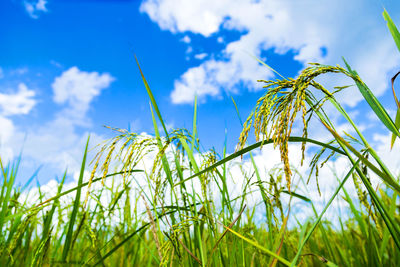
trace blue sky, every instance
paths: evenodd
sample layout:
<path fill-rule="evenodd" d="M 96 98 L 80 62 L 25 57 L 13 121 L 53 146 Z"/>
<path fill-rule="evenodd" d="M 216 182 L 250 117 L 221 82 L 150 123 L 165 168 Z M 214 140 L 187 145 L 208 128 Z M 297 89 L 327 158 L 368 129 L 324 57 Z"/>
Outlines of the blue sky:
<path fill-rule="evenodd" d="M 153 133 L 148 97 L 140 77 L 133 55 L 137 56 L 168 126 L 172 128 L 192 127 L 194 94 L 199 97 L 198 126 L 200 139 L 205 149 L 213 147 L 221 153 L 226 135 L 229 153 L 233 151 L 241 129 L 231 98 L 234 98 L 244 119 L 263 93 L 262 86 L 255 80 L 274 78 L 273 73 L 255 61 L 250 55 L 259 57 L 286 76 L 294 76 L 309 62 L 319 62 L 327 64 L 341 64 L 341 56 L 345 57 L 387 107 L 393 111 L 394 105 L 389 88 L 389 80 L 400 67 L 400 58 L 382 17 L 383 5 L 388 10 L 396 24 L 400 24 L 400 5 L 393 1 L 295 1 L 201 1 L 155 0 L 139 1 L 75 0 L 1 0 L 0 5 L 0 98 L 0 154 L 3 160 L 13 160 L 23 148 L 23 174 L 31 173 L 40 166 L 39 181 L 45 182 L 62 173 L 66 166 L 73 171 L 78 168 L 87 136 L 90 132 L 93 145 L 113 134 L 102 125 L 131 129 L 131 131 Z M 354 86 L 339 96 L 346 107 L 364 127 L 366 134 L 374 141 L 374 135 L 387 134 L 378 125 Z M 327 84 L 342 85 L 347 81 L 338 79 Z"/>

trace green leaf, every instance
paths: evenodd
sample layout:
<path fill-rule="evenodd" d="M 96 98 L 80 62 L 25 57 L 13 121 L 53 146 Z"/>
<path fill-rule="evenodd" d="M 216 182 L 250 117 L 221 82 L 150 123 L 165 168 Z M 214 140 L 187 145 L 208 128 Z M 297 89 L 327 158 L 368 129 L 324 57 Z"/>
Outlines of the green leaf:
<path fill-rule="evenodd" d="M 50 202 L 58 199 L 63 196 L 73 192 L 86 186 L 90 183 L 88 182 L 86 182 L 73 188 L 63 192 L 40 203 L 33 207 L 33 209 L 44 205 Z M 128 172 L 124 171 L 114 173 L 106 175 L 104 178 L 106 178 L 122 174 L 128 173 L 141 172 L 145 172 L 142 170 L 129 170 Z M 95 182 L 102 181 L 103 177 L 98 177 L 92 180 L 92 184 Z"/>
<path fill-rule="evenodd" d="M 261 141 L 260 141 L 256 143 L 242 149 L 236 152 L 206 168 L 181 181 L 177 183 L 173 186 L 177 186 L 185 182 L 205 173 L 219 166 L 232 160 L 233 159 L 243 155 L 255 149 L 267 144 L 272 144 L 274 141 L 272 139 Z M 312 143 L 319 146 L 325 147 L 340 154 L 345 155 L 346 155 L 343 151 L 337 148 L 321 142 L 311 139 L 300 137 L 289 137 L 288 141 L 291 142 L 303 142 Z M 189 150 L 188 146 L 186 150 L 188 150 L 189 152 Z"/>
<path fill-rule="evenodd" d="M 135 59 L 139 69 L 141 76 L 147 92 L 150 98 L 152 104 L 159 119 L 161 123 L 167 138 L 168 139 L 169 139 L 169 135 L 166 127 L 163 120 L 157 104 L 150 88 L 140 67 L 139 62 L 136 56 L 135 55 Z"/>
<path fill-rule="evenodd" d="M 290 192 L 286 190 L 283 190 L 282 193 L 284 193 L 300 199 L 307 202 L 311 203 L 311 200 L 308 198 L 302 195 L 298 194 L 294 192 Z"/>
<path fill-rule="evenodd" d="M 58 204 L 58 200 L 56 201 L 54 201 L 52 207 L 50 211 L 45 217 L 43 229 L 42 238 L 42 242 L 47 240 L 50 232 L 51 224 L 54 213 Z M 58 188 L 57 195 L 61 193 L 62 188 L 64 184 L 67 173 L 67 171 L 65 171 L 62 179 L 58 186 Z"/>
<path fill-rule="evenodd" d="M 346 182 L 347 180 L 354 171 L 358 164 L 360 160 L 358 160 L 353 166 L 342 181 L 339 186 L 338 186 L 328 202 L 325 206 L 323 210 L 318 217 L 305 237 L 302 241 L 296 254 L 295 257 L 291 263 L 291 266 L 295 266 L 298 260 L 301 255 L 301 252 L 309 238 L 310 238 L 312 234 L 321 220 L 326 211 L 330 206 L 333 201 L 336 197 Z"/>
<path fill-rule="evenodd" d="M 396 116 L 395 121 L 395 125 L 399 131 L 400 127 L 400 110 L 398 107 Z M 393 133 L 392 132 L 391 145 L 391 149 L 392 149 L 395 142 L 397 136 Z"/>
<path fill-rule="evenodd" d="M 120 248 L 133 237 L 142 231 L 147 229 L 150 225 L 150 223 L 144 223 L 143 225 L 135 230 L 126 237 L 121 241 L 118 243 L 103 256 L 93 265 L 91 266 L 97 266 L 102 262 L 109 257 L 116 251 Z M 159 219 L 167 215 L 173 214 L 177 211 L 175 210 L 163 213 L 155 219 Z M 86 266 L 93 259 L 97 256 L 101 256 L 98 254 L 100 250 L 99 249 L 98 252 L 88 259 L 84 265 Z M 109 242 L 108 242 L 100 249 L 104 249 Z"/>
<path fill-rule="evenodd" d="M 275 258 L 283 264 L 287 266 L 290 266 L 291 263 L 289 261 L 282 257 L 258 244 L 257 242 L 249 239 L 239 233 L 228 227 L 224 225 L 222 225 L 225 229 L 229 231 L 243 240 L 252 245 L 266 254 L 270 256 Z"/>
<path fill-rule="evenodd" d="M 83 180 L 84 173 L 86 162 L 89 140 L 90 137 L 88 137 L 82 162 L 80 173 L 78 181 L 78 188 L 77 190 L 73 208 L 70 219 L 69 224 L 68 230 L 62 255 L 62 261 L 66 261 L 67 256 L 71 246 L 72 241 L 73 229 L 77 215 L 79 208 L 81 192 L 81 187 Z"/>
<path fill-rule="evenodd" d="M 352 78 L 355 82 L 360 92 L 369 105 L 380 120 L 386 127 L 389 130 L 394 134 L 400 137 L 400 133 L 396 127 L 395 123 L 394 123 L 387 112 L 372 92 L 367 86 L 365 83 L 363 83 L 359 77 L 358 73 L 354 70 L 351 69 L 351 68 L 344 58 L 343 59 L 343 60 L 349 72 L 352 76 Z"/>
<path fill-rule="evenodd" d="M 381 171 L 365 157 L 347 142 L 340 136 L 329 126 L 323 121 L 321 120 L 322 124 L 328 129 L 335 138 L 337 141 L 345 146 L 358 158 L 367 166 L 374 172 L 377 174 L 380 179 L 381 179 L 389 185 L 395 190 L 400 193 L 400 185 L 390 176 L 388 174 Z"/>
<path fill-rule="evenodd" d="M 383 12 L 383 16 L 384 18 L 387 22 L 387 26 L 394 40 L 399 51 L 400 51 L 400 33 L 385 8 Z M 400 128 L 400 107 L 398 107 L 396 116 L 395 121 L 395 125 L 398 131 Z M 391 150 L 393 146 L 396 138 L 396 136 L 393 132 L 391 142 Z M 393 87 L 393 82 L 394 82 L 392 78 L 392 89 Z M 394 96 L 397 101 L 395 94 L 394 95 Z M 393 88 L 393 92 L 394 94 L 394 90 Z"/>
<path fill-rule="evenodd" d="M 393 38 L 395 42 L 397 47 L 399 50 L 400 52 L 400 34 L 397 28 L 386 10 L 386 8 L 383 12 L 383 16 L 386 21 L 387 21 L 387 25 L 389 30 L 392 35 Z"/>

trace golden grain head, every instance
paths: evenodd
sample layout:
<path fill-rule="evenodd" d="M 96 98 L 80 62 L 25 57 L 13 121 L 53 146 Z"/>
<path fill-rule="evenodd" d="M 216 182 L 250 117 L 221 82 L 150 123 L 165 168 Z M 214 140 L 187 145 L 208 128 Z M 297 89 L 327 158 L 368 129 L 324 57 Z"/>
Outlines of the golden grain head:
<path fill-rule="evenodd" d="M 298 113 L 301 112 L 302 132 L 302 137 L 307 139 L 308 133 L 307 128 L 314 111 L 319 109 L 333 94 L 348 86 L 337 87 L 335 92 L 332 93 L 319 83 L 314 80 L 319 76 L 328 73 L 341 73 L 356 80 L 361 82 L 358 76 L 345 70 L 339 66 L 329 66 L 311 62 L 310 66 L 303 70 L 296 79 L 260 80 L 258 81 L 265 83 L 264 87 L 267 91 L 257 102 L 256 106 L 244 124 L 243 129 L 240 135 L 237 150 L 242 149 L 246 143 L 251 126 L 253 126 L 256 140 L 272 139 L 275 147 L 279 147 L 281 160 L 284 164 L 284 171 L 289 191 L 290 189 L 292 172 L 290 167 L 288 143 L 289 138 Z M 322 100 L 317 100 L 312 93 L 310 88 L 322 92 L 324 96 Z M 304 141 L 301 148 L 302 152 L 301 164 L 305 156 L 306 142 Z"/>

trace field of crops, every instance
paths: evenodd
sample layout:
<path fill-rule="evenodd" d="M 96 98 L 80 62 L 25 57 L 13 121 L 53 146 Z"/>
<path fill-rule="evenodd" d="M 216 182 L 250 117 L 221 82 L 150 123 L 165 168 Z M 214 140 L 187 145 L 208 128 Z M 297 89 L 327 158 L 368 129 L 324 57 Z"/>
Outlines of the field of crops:
<path fill-rule="evenodd" d="M 138 63 L 143 82 L 150 98 L 154 135 L 137 134 L 121 129 L 109 129 L 115 132 L 115 137 L 93 147 L 94 157 L 88 158 L 89 137 L 83 156 L 80 174 L 74 187 L 65 184 L 66 172 L 58 184 L 46 189 L 39 187 L 29 190 L 14 186 L 20 160 L 7 164 L 0 159 L 1 174 L 0 213 L 0 266 L 9 266 L 196 266 L 400 266 L 400 189 L 399 174 L 390 170 L 335 96 L 347 87 L 326 88 L 318 79 L 332 74 L 350 79 L 388 132 L 392 133 L 391 146 L 400 135 L 400 105 L 394 89 L 395 77 L 392 81 L 394 99 L 398 107 L 396 118 L 392 119 L 386 110 L 357 73 L 344 59 L 344 67 L 310 64 L 296 79 L 281 77 L 277 80 L 263 81 L 266 93 L 256 102 L 253 110 L 242 123 L 243 129 L 234 153 L 221 155 L 202 147 L 197 134 L 197 104 L 195 100 L 192 129 L 167 129 L 153 94 Z M 343 175 L 336 174 L 337 186 L 330 195 L 324 195 L 324 206 L 320 209 L 309 197 L 298 190 L 314 183 L 319 186 L 322 180 L 318 176 L 320 168 L 330 160 L 345 159 L 347 166 Z M 305 178 L 290 164 L 289 145 L 293 143 L 301 144 L 302 158 L 307 148 L 313 147 L 314 157 L 304 163 L 309 169 Z M 279 153 L 281 164 L 270 170 L 261 169 L 254 158 L 259 148 L 273 146 Z M 324 109 L 328 104 L 335 108 L 345 121 L 350 124 L 356 134 L 352 136 L 336 129 Z M 309 137 L 309 123 L 317 124 L 330 134 L 331 142 L 322 142 Z M 384 16 L 394 40 L 400 52 L 400 34 L 385 10 Z M 306 206 L 311 212 L 303 219 L 297 219 L 292 204 Z M 339 200 L 346 204 L 340 215 L 331 206 Z M 351 194 L 343 187 L 346 182 L 355 188 L 356 195 Z M 297 137 L 291 132 L 295 124 L 302 129 Z M 331 211 L 337 220 L 332 222 L 324 218 Z"/>

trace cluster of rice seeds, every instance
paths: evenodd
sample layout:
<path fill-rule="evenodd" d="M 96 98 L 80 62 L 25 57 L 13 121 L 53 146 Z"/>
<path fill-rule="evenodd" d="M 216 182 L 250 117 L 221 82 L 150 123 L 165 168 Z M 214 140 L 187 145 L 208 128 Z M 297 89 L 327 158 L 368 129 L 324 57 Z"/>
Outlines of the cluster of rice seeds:
<path fill-rule="evenodd" d="M 213 176 L 213 171 L 209 171 L 211 172 L 204 173 L 203 175 L 200 175 L 200 178 L 202 193 L 206 207 L 206 215 L 210 222 L 211 229 L 214 233 L 215 229 L 215 223 L 213 218 L 214 218 L 213 214 L 211 214 L 211 205 L 210 201 L 213 197 L 212 193 L 209 189 L 209 184 L 211 180 L 211 176 Z M 217 161 L 216 158 L 216 154 L 213 150 L 205 154 L 202 162 L 201 169 L 204 169 L 212 165 Z"/>
<path fill-rule="evenodd" d="M 163 164 L 163 160 L 168 161 L 167 155 L 167 151 L 173 143 L 176 147 L 172 149 L 173 156 L 179 161 L 181 152 L 183 156 L 183 151 L 184 150 L 180 151 L 180 138 L 186 140 L 190 140 L 191 136 L 187 130 L 183 129 L 176 129 L 170 133 L 169 138 L 162 138 L 159 140 L 159 144 L 156 144 L 156 140 L 154 138 L 152 146 L 155 149 L 159 149 L 153 161 L 152 168 L 150 174 L 150 179 L 155 183 L 154 203 L 157 203 L 157 199 L 162 199 L 165 192 L 164 188 L 166 187 L 168 182 L 170 182 L 165 179 L 161 179 L 164 177 L 163 172 L 165 172 Z M 175 168 L 175 173 L 179 172 Z M 171 172 L 171 175 L 175 174 Z"/>
<path fill-rule="evenodd" d="M 170 251 L 173 250 L 177 253 L 179 259 L 181 259 L 181 253 L 179 249 L 182 244 L 179 238 L 180 235 L 186 233 L 193 224 L 194 221 L 199 221 L 199 217 L 189 217 L 185 219 L 180 221 L 179 223 L 172 225 L 170 229 L 170 233 L 164 232 L 168 239 L 168 241 L 163 243 L 161 249 L 163 252 L 164 257 L 160 265 L 164 265 L 167 264 L 170 259 L 169 254 L 170 256 Z M 172 260 L 171 258 L 171 262 L 172 264 Z"/>
<path fill-rule="evenodd" d="M 360 202 L 365 208 L 368 212 L 368 215 L 371 216 L 371 217 L 378 229 L 380 228 L 378 222 L 377 224 L 376 211 L 377 210 L 373 211 L 374 205 L 372 201 L 370 206 L 370 204 L 368 200 L 368 195 L 366 191 L 362 189 L 362 182 L 360 181 L 360 177 L 355 173 L 352 174 L 353 182 L 354 186 L 355 186 L 358 198 Z M 382 235 L 380 229 L 379 231 L 380 235 Z"/>
<path fill-rule="evenodd" d="M 122 134 L 115 137 L 110 140 L 104 145 L 101 148 L 92 161 L 92 163 L 95 162 L 91 172 L 88 188 L 89 190 L 92 181 L 98 169 L 99 164 L 103 156 L 105 155 L 105 159 L 101 166 L 102 178 L 102 185 L 104 185 L 104 180 L 109 172 L 109 168 L 112 163 L 119 163 L 118 167 L 123 177 L 123 184 L 127 183 L 126 177 L 128 176 L 135 167 L 143 158 L 145 156 L 156 148 L 157 144 L 153 137 L 145 137 L 137 135 L 137 134 L 124 131 L 118 129 Z M 121 141 L 125 141 L 120 146 L 117 152 L 113 155 Z"/>
<path fill-rule="evenodd" d="M 0 252 L 0 257 L 3 258 L 5 256 L 9 259 L 7 260 L 8 264 L 13 264 L 17 263 L 13 257 L 14 256 L 12 256 L 17 248 L 19 243 L 21 242 L 24 235 L 32 222 L 36 220 L 36 217 L 39 212 L 42 208 L 38 208 L 31 211 L 26 217 L 18 226 L 13 235 L 11 240 L 8 243 L 8 247 L 1 251 Z"/>
<path fill-rule="evenodd" d="M 323 167 L 336 153 L 333 149 L 325 158 L 322 162 L 320 162 L 322 155 L 326 152 L 327 148 L 326 147 L 322 147 L 317 153 L 315 153 L 310 163 L 310 169 L 307 181 L 306 183 L 308 184 L 312 175 L 315 174 L 315 176 L 318 192 L 320 196 L 321 194 L 318 176 L 319 178 L 319 169 Z M 331 145 L 335 144 L 337 140 L 332 140 L 328 142 L 325 144 Z"/>
<path fill-rule="evenodd" d="M 267 84 L 263 87 L 268 91 L 258 100 L 255 108 L 246 121 L 239 139 L 238 150 L 244 147 L 251 125 L 254 127 L 256 140 L 259 141 L 260 136 L 264 139 L 272 139 L 274 142 L 274 147 L 279 146 L 281 159 L 284 164 L 284 169 L 288 190 L 290 190 L 292 172 L 290 167 L 288 153 L 288 142 L 296 116 L 298 112 L 302 112 L 302 118 L 303 130 L 302 137 L 307 139 L 307 126 L 314 110 L 318 110 L 322 104 L 330 97 L 334 97 L 332 93 L 314 80 L 317 76 L 327 73 L 342 73 L 358 81 L 360 79 L 339 66 L 329 66 L 313 63 L 301 72 L 298 78 L 294 79 L 268 80 L 258 80 Z M 324 93 L 325 97 L 321 102 L 316 101 L 314 96 L 309 89 L 310 86 Z M 303 164 L 306 142 L 302 142 L 302 157 L 301 161 Z M 306 106 L 310 104 L 321 105 L 318 107 L 314 106 L 308 111 Z M 335 93 L 346 87 L 341 87 L 333 93 Z M 309 118 L 306 117 L 310 111 Z"/>
<path fill-rule="evenodd" d="M 277 208 L 280 212 L 281 221 L 285 220 L 284 219 L 284 214 L 282 204 L 280 200 L 280 194 L 283 189 L 280 185 L 282 180 L 282 175 L 280 174 L 276 175 L 276 180 L 275 180 L 273 172 L 269 174 L 270 180 L 270 184 L 269 191 L 272 195 L 272 206 Z M 278 225 L 278 221 L 274 212 L 273 213 L 273 217 L 274 215 L 276 225 Z"/>
<path fill-rule="evenodd" d="M 51 234 L 49 232 L 49 235 L 45 239 L 41 241 L 34 255 L 31 266 L 42 266 L 43 262 L 50 245 Z"/>

